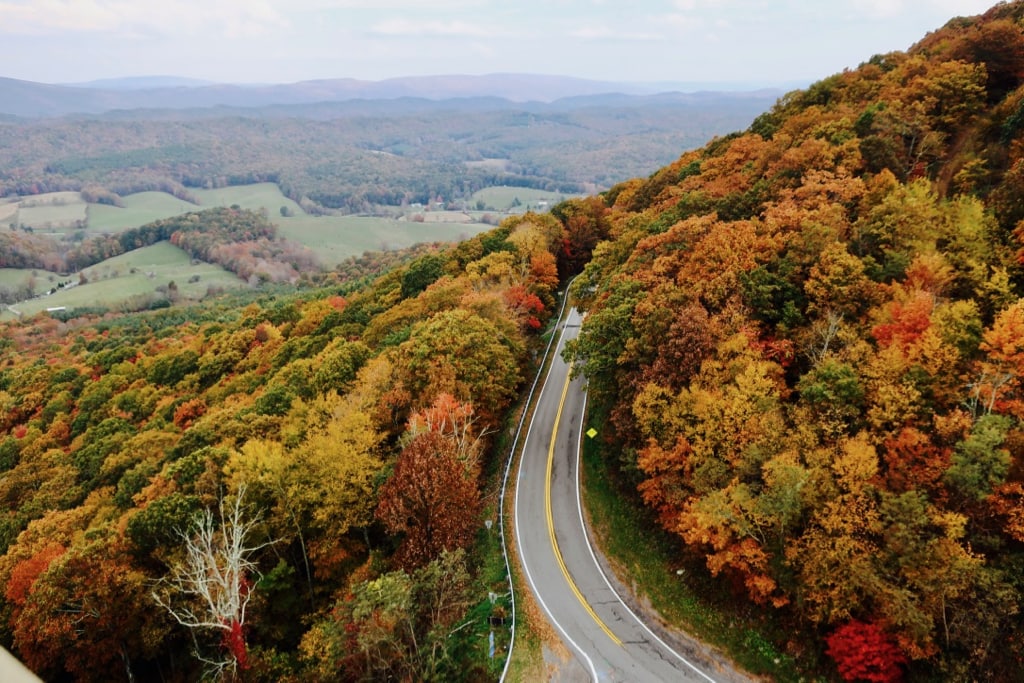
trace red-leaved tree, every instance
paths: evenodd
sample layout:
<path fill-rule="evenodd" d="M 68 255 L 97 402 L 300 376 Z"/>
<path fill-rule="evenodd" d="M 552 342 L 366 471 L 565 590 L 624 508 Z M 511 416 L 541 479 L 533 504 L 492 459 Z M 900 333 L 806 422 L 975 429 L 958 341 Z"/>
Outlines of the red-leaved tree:
<path fill-rule="evenodd" d="M 376 514 L 390 533 L 405 534 L 395 558 L 406 569 L 416 569 L 439 557 L 443 550 L 451 551 L 468 546 L 479 523 L 480 497 L 474 470 L 459 459 L 455 441 L 432 429 L 416 435 L 404 448 L 397 460 L 394 473 L 381 489 L 379 505 Z"/>
<path fill-rule="evenodd" d="M 868 681 L 872 683 L 896 683 L 902 680 L 903 672 L 902 665 L 906 663 L 906 657 L 900 649 L 886 633 L 876 623 L 864 622 L 853 620 L 839 627 L 827 639 L 829 656 L 835 661 L 840 674 L 845 681 Z"/>

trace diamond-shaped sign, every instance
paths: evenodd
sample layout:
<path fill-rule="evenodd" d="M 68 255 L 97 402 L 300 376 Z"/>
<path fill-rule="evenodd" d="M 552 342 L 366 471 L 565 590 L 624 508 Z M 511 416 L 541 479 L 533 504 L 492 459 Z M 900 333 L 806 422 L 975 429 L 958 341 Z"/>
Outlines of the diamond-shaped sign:
<path fill-rule="evenodd" d="M 586 433 L 589 438 L 593 439 L 597 434 L 598 433 L 596 429 L 592 428 L 590 428 Z"/>

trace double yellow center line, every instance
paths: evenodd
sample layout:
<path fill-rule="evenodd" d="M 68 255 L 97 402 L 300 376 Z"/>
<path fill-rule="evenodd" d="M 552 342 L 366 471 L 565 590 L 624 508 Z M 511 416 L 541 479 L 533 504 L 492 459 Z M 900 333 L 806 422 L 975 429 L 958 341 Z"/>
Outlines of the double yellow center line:
<path fill-rule="evenodd" d="M 571 375 L 567 374 L 555 419 L 549 447 L 545 483 L 545 510 L 549 534 L 554 554 L 558 564 L 570 588 L 586 611 L 613 642 L 622 647 L 622 642 L 597 615 L 586 601 L 571 577 L 564 562 L 556 539 L 552 511 L 551 493 L 554 456 L 560 420 L 570 383 Z"/>

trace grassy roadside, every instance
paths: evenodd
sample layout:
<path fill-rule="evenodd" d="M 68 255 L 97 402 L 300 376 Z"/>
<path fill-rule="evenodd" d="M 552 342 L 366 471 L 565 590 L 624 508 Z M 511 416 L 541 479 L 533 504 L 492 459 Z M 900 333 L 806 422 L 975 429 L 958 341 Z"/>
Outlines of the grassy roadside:
<path fill-rule="evenodd" d="M 585 439 L 582 462 L 583 502 L 598 544 L 618 573 L 670 623 L 718 649 L 749 673 L 772 681 L 796 683 L 815 680 L 815 652 L 796 656 L 786 651 L 799 651 L 792 628 L 761 609 L 735 597 L 723 583 L 709 576 L 703 565 L 693 558 L 685 559 L 677 543 L 653 523 L 649 514 L 634 499 L 618 490 L 614 476 L 602 458 L 596 440 Z M 590 414 L 594 428 L 601 428 Z"/>

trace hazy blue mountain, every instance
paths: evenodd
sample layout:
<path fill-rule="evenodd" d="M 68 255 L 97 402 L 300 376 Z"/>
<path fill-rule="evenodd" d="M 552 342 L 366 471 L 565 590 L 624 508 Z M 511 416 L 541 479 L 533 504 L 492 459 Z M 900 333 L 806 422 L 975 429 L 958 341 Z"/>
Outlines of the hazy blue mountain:
<path fill-rule="evenodd" d="M 173 110 L 218 107 L 243 108 L 405 98 L 440 100 L 456 98 L 499 98 L 514 102 L 550 102 L 568 97 L 650 95 L 673 89 L 670 84 L 622 83 L 533 74 L 492 74 L 488 75 L 444 75 L 395 78 L 378 81 L 347 79 L 312 80 L 288 84 L 257 85 L 207 84 L 171 76 L 160 76 L 105 80 L 73 85 L 53 85 L 0 77 L 0 114 L 28 117 L 57 117 L 72 114 L 99 114 L 120 110 Z"/>
<path fill-rule="evenodd" d="M 95 89 L 116 90 L 143 90 L 164 88 L 201 87 L 216 84 L 212 81 L 167 75 L 156 75 L 152 76 L 143 76 L 99 79 L 86 82 L 61 84 L 74 87 Z"/>

